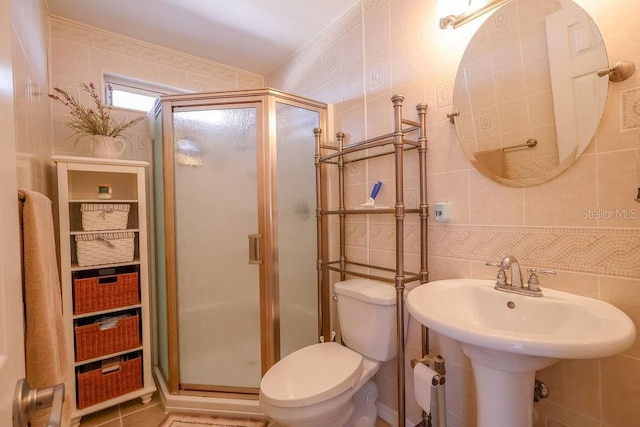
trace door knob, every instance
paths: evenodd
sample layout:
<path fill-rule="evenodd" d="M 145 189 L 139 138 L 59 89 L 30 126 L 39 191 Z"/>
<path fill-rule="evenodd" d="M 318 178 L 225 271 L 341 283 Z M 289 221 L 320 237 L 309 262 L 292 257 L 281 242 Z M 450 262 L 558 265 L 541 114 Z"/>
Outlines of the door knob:
<path fill-rule="evenodd" d="M 13 402 L 13 427 L 25 427 L 29 421 L 32 414 L 41 409 L 51 407 L 51 413 L 46 427 L 61 427 L 62 413 L 62 409 L 64 397 L 64 384 L 59 384 L 52 387 L 41 389 L 31 389 L 27 383 L 26 379 L 19 379 L 16 385 Z"/>

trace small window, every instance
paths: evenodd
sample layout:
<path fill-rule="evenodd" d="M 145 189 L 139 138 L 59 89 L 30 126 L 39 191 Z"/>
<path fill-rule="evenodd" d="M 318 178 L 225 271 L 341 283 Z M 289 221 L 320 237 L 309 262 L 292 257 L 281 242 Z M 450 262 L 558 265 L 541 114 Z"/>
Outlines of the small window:
<path fill-rule="evenodd" d="M 147 112 L 152 109 L 156 99 L 160 96 L 169 94 L 182 93 L 183 91 L 176 89 L 147 82 L 110 75 L 105 75 L 104 79 L 105 83 L 105 94 L 106 104 L 111 106 L 139 111 Z"/>

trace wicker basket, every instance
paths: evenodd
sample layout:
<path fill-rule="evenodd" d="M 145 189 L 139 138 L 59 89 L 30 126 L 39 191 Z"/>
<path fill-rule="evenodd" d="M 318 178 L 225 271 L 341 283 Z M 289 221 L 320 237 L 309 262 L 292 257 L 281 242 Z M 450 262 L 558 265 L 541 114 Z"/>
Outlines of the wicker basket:
<path fill-rule="evenodd" d="M 99 368 L 77 374 L 78 397 L 78 409 L 82 409 L 142 388 L 142 365 L 141 356 L 140 355 L 130 360 L 119 361 L 118 367 L 106 369 Z"/>
<path fill-rule="evenodd" d="M 130 204 L 99 204 L 81 203 L 82 221 L 82 227 L 84 231 L 122 230 L 127 228 L 128 218 L 130 208 Z"/>
<path fill-rule="evenodd" d="M 138 276 L 137 272 L 108 276 L 94 277 L 78 279 L 74 279 L 74 314 L 80 314 L 134 305 L 139 303 Z"/>
<path fill-rule="evenodd" d="M 76 235 L 77 257 L 78 265 L 82 267 L 87 266 L 129 262 L 133 260 L 134 254 L 134 232 L 113 232 L 111 233 L 104 233 Z"/>
<path fill-rule="evenodd" d="M 76 361 L 78 362 L 135 348 L 140 346 L 139 319 L 138 314 L 113 319 L 103 319 L 99 322 L 75 327 L 76 349 Z"/>

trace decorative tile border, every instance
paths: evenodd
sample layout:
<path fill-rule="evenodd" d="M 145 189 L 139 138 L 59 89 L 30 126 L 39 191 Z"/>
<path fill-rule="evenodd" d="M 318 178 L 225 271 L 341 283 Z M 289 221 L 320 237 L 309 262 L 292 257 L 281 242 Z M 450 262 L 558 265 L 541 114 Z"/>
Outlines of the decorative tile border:
<path fill-rule="evenodd" d="M 523 265 L 561 270 L 640 279 L 640 229 L 594 228 L 531 227 L 483 226 L 467 225 L 429 225 L 429 254 L 446 257 L 484 261 L 497 261 L 509 253 L 516 256 Z"/>
<path fill-rule="evenodd" d="M 516 256 L 522 264 L 528 267 L 535 267 L 627 278 L 640 279 L 640 229 L 618 228 L 581 228 L 494 226 L 470 225 L 439 225 L 431 224 L 428 228 L 428 254 L 458 259 L 482 261 L 498 261 L 508 254 Z M 379 250 L 393 251 L 395 244 L 395 225 L 385 223 L 370 223 L 368 227 L 363 223 L 347 224 L 348 245 Z M 420 253 L 420 228 L 418 224 L 405 224 L 405 248 L 408 253 Z"/>
<path fill-rule="evenodd" d="M 621 115 L 621 124 L 622 130 L 628 130 L 635 129 L 640 127 L 640 88 L 634 88 L 621 92 L 620 96 L 621 108 L 620 107 Z"/>

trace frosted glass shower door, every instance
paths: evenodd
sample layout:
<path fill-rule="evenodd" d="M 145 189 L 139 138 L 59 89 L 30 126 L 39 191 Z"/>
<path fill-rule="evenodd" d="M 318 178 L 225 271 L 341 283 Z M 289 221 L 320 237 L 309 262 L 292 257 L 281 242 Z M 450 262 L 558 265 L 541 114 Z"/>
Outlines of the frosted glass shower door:
<path fill-rule="evenodd" d="M 176 253 L 178 301 L 179 381 L 186 388 L 214 389 L 259 387 L 261 375 L 261 355 L 259 285 L 259 267 L 248 262 L 248 236 L 259 232 L 257 163 L 258 145 L 257 139 L 259 107 L 245 105 L 220 109 L 211 106 L 195 111 L 187 107 L 173 111 L 174 142 Z"/>
<path fill-rule="evenodd" d="M 315 268 L 317 257 L 316 235 L 317 227 L 315 212 L 315 170 L 313 162 L 316 147 L 310 141 L 313 129 L 319 126 L 320 116 L 318 111 L 303 108 L 299 106 L 276 102 L 276 127 L 278 208 L 279 276 L 280 332 L 280 356 L 284 357 L 296 350 L 318 342 L 318 305 L 317 272 Z"/>

